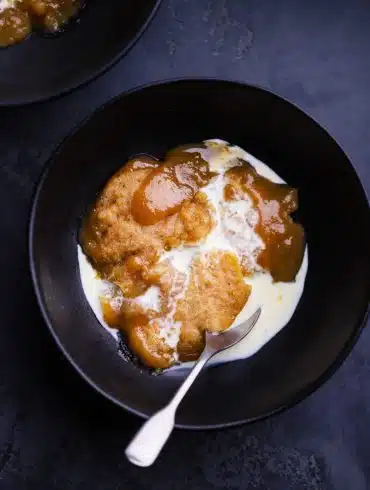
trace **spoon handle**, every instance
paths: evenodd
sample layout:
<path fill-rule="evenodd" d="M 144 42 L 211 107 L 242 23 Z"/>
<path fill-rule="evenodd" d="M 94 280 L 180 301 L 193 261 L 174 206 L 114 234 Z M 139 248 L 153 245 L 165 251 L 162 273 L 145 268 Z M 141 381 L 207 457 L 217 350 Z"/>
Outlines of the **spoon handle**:
<path fill-rule="evenodd" d="M 206 347 L 189 375 L 185 380 L 176 393 L 169 404 L 155 414 L 145 422 L 126 449 L 125 453 L 130 462 L 138 466 L 145 467 L 150 466 L 155 461 L 170 435 L 174 427 L 175 421 L 175 414 L 178 407 L 183 398 L 205 365 L 215 353 L 215 351 Z"/>

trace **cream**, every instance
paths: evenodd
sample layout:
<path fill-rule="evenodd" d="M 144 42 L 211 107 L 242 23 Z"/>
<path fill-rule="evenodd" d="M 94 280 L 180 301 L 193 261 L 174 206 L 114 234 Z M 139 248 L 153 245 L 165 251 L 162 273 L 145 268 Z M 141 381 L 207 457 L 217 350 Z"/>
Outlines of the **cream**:
<path fill-rule="evenodd" d="M 107 292 L 109 291 L 108 283 L 99 278 L 96 272 L 91 265 L 83 252 L 79 244 L 77 250 L 80 275 L 82 287 L 86 298 L 97 319 L 98 319 L 101 325 L 118 341 L 117 331 L 109 327 L 104 320 L 100 300 L 100 296 L 107 296 Z"/>
<path fill-rule="evenodd" d="M 151 286 L 144 294 L 136 298 L 135 298 L 134 302 L 141 306 L 143 309 L 148 310 L 150 309 L 160 313 L 161 307 L 161 302 L 160 291 L 159 287 L 155 286 Z"/>

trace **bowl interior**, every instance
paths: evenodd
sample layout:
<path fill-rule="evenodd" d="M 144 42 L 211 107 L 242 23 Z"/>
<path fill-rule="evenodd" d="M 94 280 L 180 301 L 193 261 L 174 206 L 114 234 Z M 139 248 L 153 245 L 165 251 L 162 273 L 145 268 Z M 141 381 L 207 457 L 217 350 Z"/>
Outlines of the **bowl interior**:
<path fill-rule="evenodd" d="M 34 33 L 21 43 L 7 48 L 0 49 L 0 105 L 22 104 L 48 98 L 72 89 L 96 76 L 113 62 L 129 48 L 159 4 L 161 0 L 124 0 L 106 0 L 102 1 L 92 0 L 87 2 L 76 21 L 72 20 L 62 32 L 51 37 Z"/>
<path fill-rule="evenodd" d="M 179 427 L 212 427 L 239 423 L 263 417 L 290 405 L 312 391 L 343 359 L 355 340 L 367 311 L 369 294 L 369 209 L 367 200 L 356 174 L 345 155 L 330 136 L 306 115 L 284 100 L 264 90 L 235 83 L 203 80 L 199 81 L 181 81 L 151 86 L 118 98 L 96 113 L 61 144 L 39 186 L 32 215 L 30 232 L 31 264 L 35 286 L 44 315 L 58 343 L 77 369 L 99 390 L 119 404 L 146 417 L 166 403 L 184 377 L 183 371 L 169 372 L 160 376 L 150 376 L 120 358 L 114 340 L 100 326 L 85 299 L 80 282 L 77 259 L 77 234 L 82 217 L 110 176 L 130 157 L 138 153 L 147 153 L 160 157 L 170 148 L 183 143 L 200 141 L 207 138 L 221 138 L 239 145 L 269 165 L 290 184 L 298 188 L 300 200 L 299 219 L 305 227 L 309 249 L 309 265 L 304 294 L 292 320 L 280 333 L 252 358 L 210 368 L 203 373 L 180 407 L 177 420 Z M 354 237 L 360 235 L 361 244 L 355 248 Z M 220 393 L 227 394 L 227 400 Z"/>

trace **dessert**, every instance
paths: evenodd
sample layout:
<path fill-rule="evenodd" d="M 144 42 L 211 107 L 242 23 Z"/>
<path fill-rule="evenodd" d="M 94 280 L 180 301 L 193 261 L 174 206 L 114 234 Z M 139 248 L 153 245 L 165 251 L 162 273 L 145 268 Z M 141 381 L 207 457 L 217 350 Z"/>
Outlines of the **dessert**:
<path fill-rule="evenodd" d="M 262 306 L 261 319 L 251 335 L 239 345 L 218 356 L 218 360 L 244 357 L 257 350 L 288 322 L 302 294 L 307 265 L 307 253 L 303 228 L 290 217 L 298 206 L 297 191 L 286 184 L 266 166 L 240 148 L 219 140 L 209 140 L 197 145 L 186 145 L 170 151 L 162 162 L 147 156 L 136 157 L 126 164 L 109 180 L 83 224 L 78 251 L 82 284 L 87 298 L 101 322 L 111 331 L 122 332 L 131 351 L 149 368 L 163 369 L 196 360 L 204 347 L 204 331 L 220 332 L 244 320 L 257 304 Z"/>

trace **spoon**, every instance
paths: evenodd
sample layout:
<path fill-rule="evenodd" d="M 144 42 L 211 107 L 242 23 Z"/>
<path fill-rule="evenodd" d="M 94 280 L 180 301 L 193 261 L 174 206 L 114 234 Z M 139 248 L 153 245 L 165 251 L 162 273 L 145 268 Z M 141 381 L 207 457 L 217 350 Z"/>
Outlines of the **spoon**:
<path fill-rule="evenodd" d="M 258 308 L 254 314 L 247 320 L 238 326 L 231 328 L 219 334 L 214 334 L 206 332 L 205 339 L 205 347 L 197 362 L 188 376 L 175 394 L 169 404 L 159 411 L 146 421 L 127 447 L 125 452 L 126 456 L 130 462 L 138 466 L 147 467 L 153 464 L 167 441 L 175 425 L 175 413 L 180 403 L 191 386 L 207 362 L 216 354 L 235 345 L 250 333 L 257 321 L 261 313 L 261 308 Z"/>

